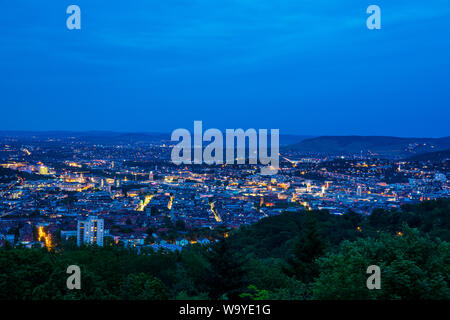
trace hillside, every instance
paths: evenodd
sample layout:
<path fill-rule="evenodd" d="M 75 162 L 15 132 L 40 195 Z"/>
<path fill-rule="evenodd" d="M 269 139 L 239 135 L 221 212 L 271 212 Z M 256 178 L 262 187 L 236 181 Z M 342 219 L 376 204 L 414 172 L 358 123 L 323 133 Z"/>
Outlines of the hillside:
<path fill-rule="evenodd" d="M 436 151 L 446 150 L 450 148 L 450 137 L 438 138 L 406 138 L 382 136 L 324 136 L 305 140 L 290 146 L 289 149 L 309 154 L 359 154 L 361 151 L 365 153 L 369 152 L 384 157 L 404 157 Z"/>
<path fill-rule="evenodd" d="M 68 243 L 50 251 L 42 248 L 27 249 L 22 247 L 12 248 L 6 245 L 0 248 L 0 300 L 49 300 L 86 299 L 101 300 L 221 299 L 225 297 L 232 299 L 338 299 L 389 299 L 450 299 L 450 291 L 448 282 L 450 251 L 450 222 L 449 217 L 450 199 L 443 199 L 403 206 L 402 210 L 388 211 L 377 209 L 369 216 L 362 216 L 352 212 L 339 217 L 323 211 L 288 213 L 264 219 L 257 223 L 230 232 L 230 236 L 207 247 L 196 245 L 186 247 L 180 252 L 158 251 L 142 248 L 140 255 L 133 249 L 127 249 L 113 244 L 103 247 L 76 247 Z M 382 266 L 384 275 L 382 290 L 367 290 L 365 268 L 374 264 Z M 83 290 L 68 291 L 66 283 L 67 276 L 66 267 L 76 263 L 83 271 Z"/>
<path fill-rule="evenodd" d="M 417 161 L 423 161 L 440 162 L 444 161 L 446 159 L 450 159 L 450 149 L 446 150 L 422 154 L 413 156 L 408 159 L 408 160 Z"/>

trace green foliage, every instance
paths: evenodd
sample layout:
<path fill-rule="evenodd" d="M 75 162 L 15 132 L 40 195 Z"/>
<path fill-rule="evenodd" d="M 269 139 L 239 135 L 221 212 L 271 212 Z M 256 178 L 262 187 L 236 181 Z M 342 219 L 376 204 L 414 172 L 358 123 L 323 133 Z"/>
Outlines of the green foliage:
<path fill-rule="evenodd" d="M 201 293 L 195 296 L 192 296 L 188 295 L 186 291 L 182 291 L 177 294 L 175 299 L 178 300 L 208 300 L 209 298 L 208 294 L 204 292 Z"/>
<path fill-rule="evenodd" d="M 244 263 L 240 257 L 237 257 L 237 253 L 233 253 L 230 248 L 228 240 L 224 239 L 224 240 L 217 242 L 213 247 L 208 257 L 210 265 L 207 272 L 206 281 L 208 285 L 211 298 L 216 299 L 222 298 L 235 299 L 239 298 L 239 294 L 245 286 L 246 282 L 243 267 Z"/>
<path fill-rule="evenodd" d="M 248 289 L 250 292 L 241 294 L 240 297 L 244 299 L 257 300 L 269 300 L 270 298 L 270 293 L 266 290 L 259 290 L 256 286 L 252 285 L 250 285 L 249 284 Z"/>
<path fill-rule="evenodd" d="M 448 286 L 449 264 L 450 255 L 449 244 L 438 239 L 433 240 L 428 236 L 421 235 L 419 231 L 405 226 L 402 236 L 394 236 L 386 234 L 382 234 L 379 239 L 366 238 L 353 242 L 344 242 L 337 253 L 331 253 L 324 257 L 319 259 L 320 275 L 313 284 L 313 299 L 450 299 L 450 291 Z M 368 290 L 366 286 L 367 275 L 365 271 L 369 265 L 378 265 L 381 270 L 381 290 Z"/>
<path fill-rule="evenodd" d="M 188 246 L 180 252 L 154 251 L 149 248 L 143 248 L 140 254 L 110 243 L 104 247 L 76 247 L 73 242 L 63 241 L 55 250 L 14 248 L 7 244 L 0 248 L 0 300 L 35 299 L 39 300 L 62 299 L 67 300 L 90 299 L 181 299 L 269 299 L 450 299 L 449 279 L 450 271 L 450 199 L 443 199 L 414 205 L 403 206 L 401 210 L 376 210 L 368 217 L 351 212 L 341 216 L 333 215 L 325 211 L 314 211 L 295 213 L 287 213 L 264 219 L 253 225 L 230 232 L 230 237 L 217 242 L 208 247 L 197 245 Z M 66 281 L 68 276 L 66 272 L 68 265 L 77 265 L 81 267 L 82 290 L 67 290 Z M 369 265 L 378 265 L 381 269 L 381 290 L 368 290 L 366 286 L 368 275 L 366 271 Z M 204 235 L 222 234 L 230 230 L 219 228 L 213 231 L 206 230 Z M 174 225 L 170 222 L 171 231 L 185 228 L 180 224 Z M 19 230 L 11 229 L 14 235 Z M 51 237 L 57 239 L 59 235 L 55 234 Z"/>
<path fill-rule="evenodd" d="M 121 298 L 125 300 L 163 300 L 167 299 L 166 290 L 165 286 L 159 279 L 147 274 L 143 273 L 137 274 L 129 274 L 123 281 L 121 287 Z"/>
<path fill-rule="evenodd" d="M 274 258 L 259 259 L 253 258 L 249 258 L 244 266 L 248 281 L 251 285 L 246 288 L 250 291 L 243 294 L 248 294 L 240 297 L 242 298 L 253 299 L 255 296 L 250 287 L 261 288 L 267 293 L 267 300 L 285 300 L 296 299 L 301 300 L 306 298 L 306 287 L 304 284 L 283 272 L 283 266 L 285 263 L 282 259 Z"/>
<path fill-rule="evenodd" d="M 305 283 L 311 282 L 318 273 L 318 269 L 314 261 L 323 254 L 326 246 L 319 232 L 317 222 L 314 218 L 306 220 L 305 225 L 300 235 L 296 240 L 293 246 L 292 251 L 287 260 L 288 264 L 285 269 L 286 273 Z"/>
<path fill-rule="evenodd" d="M 404 205 L 401 211 L 390 211 L 378 210 L 371 215 L 367 220 L 367 221 L 372 228 L 379 230 L 395 233 L 400 230 L 404 223 L 411 227 L 416 228 L 423 232 L 428 234 L 432 237 L 439 237 L 441 240 L 450 241 L 450 199 L 439 199 L 434 201 L 427 201 L 417 205 Z"/>

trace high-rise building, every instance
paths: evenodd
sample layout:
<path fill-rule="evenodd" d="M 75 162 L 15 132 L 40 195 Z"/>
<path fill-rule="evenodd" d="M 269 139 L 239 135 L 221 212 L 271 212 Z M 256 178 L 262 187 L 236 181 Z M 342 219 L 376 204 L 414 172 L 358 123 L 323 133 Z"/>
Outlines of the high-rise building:
<path fill-rule="evenodd" d="M 100 219 L 96 216 L 90 216 L 87 220 L 83 221 L 79 220 L 77 228 L 77 245 L 80 246 L 84 244 L 89 245 L 95 244 L 99 246 L 103 246 L 104 228 L 104 220 Z"/>
<path fill-rule="evenodd" d="M 170 210 L 170 216 L 169 214 L 170 220 L 174 223 L 176 220 L 176 216 L 174 212 L 174 207 L 172 206 Z"/>
<path fill-rule="evenodd" d="M 361 197 L 362 195 L 362 188 L 359 184 L 357 187 L 356 193 L 358 197 Z"/>

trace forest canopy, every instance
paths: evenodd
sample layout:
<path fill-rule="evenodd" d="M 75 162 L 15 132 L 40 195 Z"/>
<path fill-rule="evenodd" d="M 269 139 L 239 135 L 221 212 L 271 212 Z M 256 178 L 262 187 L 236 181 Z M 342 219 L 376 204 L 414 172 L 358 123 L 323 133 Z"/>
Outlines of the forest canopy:
<path fill-rule="evenodd" d="M 263 219 L 254 225 L 246 226 L 231 232 L 230 236 L 208 246 L 193 245 L 185 247 L 181 252 L 143 250 L 139 253 L 113 244 L 103 247 L 84 247 L 62 246 L 49 251 L 44 248 L 26 248 L 5 246 L 0 249 L 0 300 L 17 299 L 119 299 L 130 300 L 197 299 L 302 299 L 449 299 L 450 249 L 450 199 L 441 199 L 403 207 L 399 210 L 386 211 L 378 209 L 367 217 L 351 212 L 341 215 L 333 215 L 325 211 L 306 211 L 298 213 L 287 213 Z M 81 269 L 81 290 L 69 290 L 65 284 L 68 276 L 66 272 L 68 265 L 78 265 Z M 366 270 L 369 265 L 378 265 L 381 271 L 381 290 L 368 290 L 366 286 L 367 275 Z"/>

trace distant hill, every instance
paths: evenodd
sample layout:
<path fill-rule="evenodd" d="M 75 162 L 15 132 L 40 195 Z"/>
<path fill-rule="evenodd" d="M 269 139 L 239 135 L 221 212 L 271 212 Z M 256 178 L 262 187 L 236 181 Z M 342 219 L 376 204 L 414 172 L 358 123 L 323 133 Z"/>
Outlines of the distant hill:
<path fill-rule="evenodd" d="M 87 132 L 78 136 L 79 140 L 87 141 L 92 143 L 107 144 L 126 144 L 149 143 L 157 144 L 162 143 L 168 143 L 170 140 L 170 135 L 166 133 L 119 133 L 97 132 Z"/>
<path fill-rule="evenodd" d="M 410 157 L 408 160 L 417 161 L 425 161 L 440 162 L 446 159 L 450 159 L 450 149 L 447 150 L 439 151 L 421 154 Z"/>
<path fill-rule="evenodd" d="M 402 158 L 425 153 L 450 149 L 450 137 L 438 138 L 406 138 L 383 136 L 323 136 L 315 138 L 308 139 L 292 145 L 287 148 L 308 154 L 357 154 L 361 152 L 368 152 L 385 157 L 397 157 Z"/>
<path fill-rule="evenodd" d="M 127 132 L 97 131 L 76 132 L 68 131 L 0 131 L 0 138 L 18 138 L 22 140 L 30 140 L 61 139 L 71 139 L 75 138 L 93 143 L 104 144 L 119 144 L 150 143 L 162 143 L 171 144 L 171 133 Z M 313 136 L 281 134 L 279 140 L 281 146 L 286 146 L 298 143 L 306 139 L 312 138 Z M 222 133 L 225 137 L 225 132 Z M 207 145 L 206 141 L 204 144 Z"/>
<path fill-rule="evenodd" d="M 74 132 L 70 131 L 0 131 L 0 138 L 18 138 L 24 141 L 30 140 L 31 141 L 40 141 L 48 139 L 60 139 L 64 140 L 76 138 L 76 139 L 98 144 L 123 144 L 146 143 L 167 143 L 170 139 L 170 134 L 166 133 L 133 133 L 121 132 L 99 131 Z"/>
<path fill-rule="evenodd" d="M 280 144 L 280 146 L 286 146 L 294 144 L 299 143 L 304 140 L 313 138 L 313 136 L 294 135 L 284 134 L 280 134 L 279 140 Z M 270 131 L 269 134 L 270 136 Z"/>

